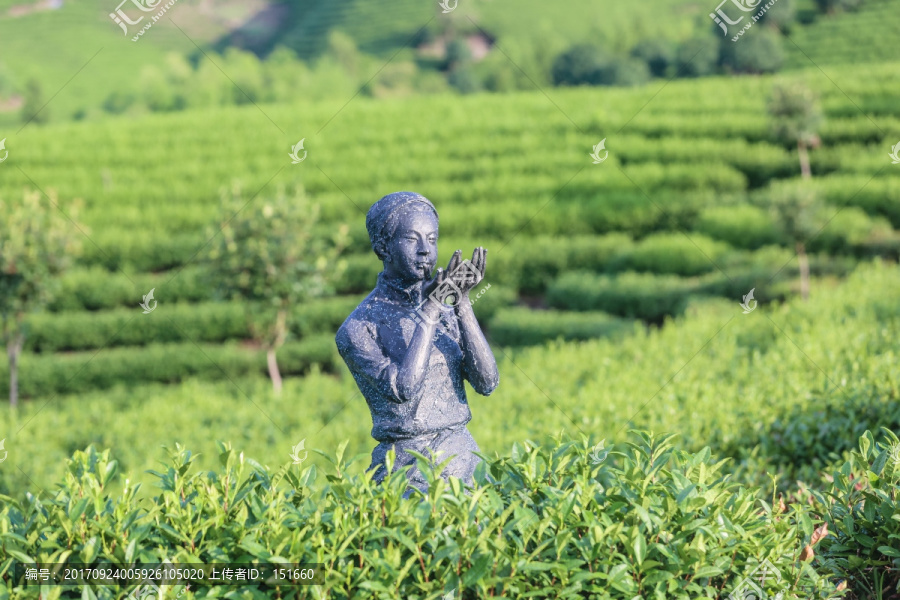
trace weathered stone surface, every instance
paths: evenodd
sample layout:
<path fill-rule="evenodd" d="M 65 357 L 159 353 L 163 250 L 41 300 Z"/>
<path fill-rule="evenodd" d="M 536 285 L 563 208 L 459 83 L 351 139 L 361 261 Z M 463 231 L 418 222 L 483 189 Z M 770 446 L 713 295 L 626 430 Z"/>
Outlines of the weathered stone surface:
<path fill-rule="evenodd" d="M 478 458 L 478 445 L 465 427 L 472 417 L 463 381 L 467 380 L 478 393 L 487 396 L 499 385 L 497 364 L 471 308 L 468 293 L 483 280 L 486 264 L 486 249 L 476 248 L 471 260 L 462 260 L 460 250 L 453 255 L 446 270 L 439 268 L 432 277 L 437 258 L 438 214 L 431 202 L 414 192 L 397 192 L 380 199 L 367 213 L 366 223 L 374 252 L 385 264 L 374 289 L 341 325 L 336 336 L 337 347 L 367 401 L 373 421 L 372 435 L 379 443 L 373 452 L 370 469 L 376 469 L 376 481 L 385 478 L 384 457 L 392 447 L 396 453 L 395 469 L 411 465 L 409 475 L 410 485 L 424 491 L 428 486 L 408 449 L 428 456 L 430 450 L 438 454 L 438 461 L 453 456 L 442 477 L 454 476 L 470 483 Z"/>

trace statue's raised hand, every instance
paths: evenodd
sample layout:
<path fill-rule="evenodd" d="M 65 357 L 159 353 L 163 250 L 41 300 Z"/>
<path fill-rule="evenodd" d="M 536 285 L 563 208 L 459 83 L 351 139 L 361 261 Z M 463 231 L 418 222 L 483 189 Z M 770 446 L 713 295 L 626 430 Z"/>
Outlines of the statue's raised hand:
<path fill-rule="evenodd" d="M 473 252 L 472 261 L 465 261 L 461 259 L 461 251 L 457 250 L 451 258 L 447 270 L 448 275 L 463 296 L 467 297 L 469 291 L 476 287 L 484 278 L 486 266 L 486 249 L 482 247 L 478 247 Z M 461 299 L 457 298 L 453 304 L 458 304 Z"/>

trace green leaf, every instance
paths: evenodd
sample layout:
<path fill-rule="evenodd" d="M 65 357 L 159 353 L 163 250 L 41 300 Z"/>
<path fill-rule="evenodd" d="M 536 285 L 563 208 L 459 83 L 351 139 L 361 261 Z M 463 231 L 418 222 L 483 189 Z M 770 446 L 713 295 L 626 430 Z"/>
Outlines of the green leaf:
<path fill-rule="evenodd" d="M 100 550 L 101 545 L 97 536 L 94 536 L 87 540 L 81 552 L 82 562 L 86 564 L 92 564 L 96 558 Z"/>
<path fill-rule="evenodd" d="M 479 581 L 488 571 L 493 564 L 494 560 L 491 554 L 484 553 L 475 557 L 472 567 L 463 574 L 460 587 L 467 588 Z"/>

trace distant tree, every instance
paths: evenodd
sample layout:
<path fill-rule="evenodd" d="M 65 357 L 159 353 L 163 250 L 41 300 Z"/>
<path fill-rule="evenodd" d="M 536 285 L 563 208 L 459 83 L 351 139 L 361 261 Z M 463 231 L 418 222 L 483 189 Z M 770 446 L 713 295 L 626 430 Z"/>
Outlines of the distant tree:
<path fill-rule="evenodd" d="M 15 91 L 15 79 L 4 63 L 0 60 L 0 98 L 5 98 L 11 96 Z"/>
<path fill-rule="evenodd" d="M 632 48 L 631 56 L 645 62 L 651 74 L 655 77 L 663 78 L 668 76 L 675 63 L 675 49 L 672 43 L 668 41 L 655 38 L 650 38 L 640 42 Z"/>
<path fill-rule="evenodd" d="M 445 66 L 449 71 L 456 67 L 470 63 L 472 59 L 472 54 L 469 46 L 465 39 L 459 38 L 454 38 L 449 41 L 446 46 Z"/>
<path fill-rule="evenodd" d="M 481 83 L 473 69 L 470 65 L 463 65 L 455 68 L 448 74 L 448 83 L 454 88 L 460 92 L 465 93 L 472 93 L 481 89 Z"/>
<path fill-rule="evenodd" d="M 302 189 L 289 197 L 281 191 L 273 199 L 252 201 L 248 206 L 237 190 L 223 196 L 223 209 L 214 245 L 210 253 L 210 274 L 221 295 L 242 302 L 254 340 L 266 351 L 268 371 L 276 394 L 281 392 L 282 380 L 276 357 L 277 352 L 287 339 L 297 304 L 329 293 L 331 283 L 344 267 L 339 257 L 347 242 L 347 225 L 335 226 L 332 238 L 319 235 L 319 207 L 310 203 Z"/>
<path fill-rule="evenodd" d="M 627 86 L 638 85 L 647 82 L 651 77 L 649 66 L 644 61 L 634 58 L 617 58 L 612 61 L 610 84 L 615 85 Z"/>
<path fill-rule="evenodd" d="M 552 70 L 552 80 L 555 85 L 597 85 L 612 78 L 611 57 L 601 48 L 588 44 L 576 44 L 556 57 L 553 63 Z"/>
<path fill-rule="evenodd" d="M 719 41 L 710 35 L 705 35 L 698 37 L 691 38 L 680 44 L 676 53 L 676 72 L 678 77 L 700 77 L 712 74 L 715 70 L 719 57 Z"/>
<path fill-rule="evenodd" d="M 814 91 L 799 83 L 786 83 L 774 85 L 768 104 L 768 111 L 772 119 L 772 132 L 783 144 L 797 144 L 802 177 L 808 180 L 811 176 L 808 149 L 817 147 L 821 142 L 817 132 L 823 120 L 823 115 Z"/>
<path fill-rule="evenodd" d="M 829 14 L 833 14 L 844 11 L 852 11 L 858 9 L 862 2 L 862 0 L 816 0 L 816 4 L 820 10 Z"/>
<path fill-rule="evenodd" d="M 768 198 L 768 207 L 776 224 L 786 238 L 794 244 L 797 253 L 800 278 L 800 288 L 802 300 L 807 300 L 809 296 L 809 264 L 805 245 L 808 240 L 818 234 L 827 222 L 824 216 L 824 207 L 816 191 L 807 185 L 792 185 L 773 190 Z"/>
<path fill-rule="evenodd" d="M 44 123 L 48 121 L 50 116 L 49 111 L 45 106 L 46 103 L 42 85 L 37 79 L 31 78 L 26 84 L 23 96 L 23 103 L 21 111 L 21 120 L 24 122 Z"/>
<path fill-rule="evenodd" d="M 770 7 L 763 15 L 760 22 L 784 32 L 790 33 L 791 29 L 797 18 L 797 10 L 794 0 L 780 0 Z"/>
<path fill-rule="evenodd" d="M 161 67 L 153 64 L 142 66 L 138 81 L 140 92 L 140 97 L 144 104 L 152 111 L 168 111 L 175 110 L 178 104 L 176 91 Z"/>
<path fill-rule="evenodd" d="M 481 82 L 472 65 L 472 54 L 466 39 L 461 37 L 456 37 L 447 42 L 444 68 L 448 71 L 447 80 L 452 87 L 463 93 L 471 93 L 481 89 Z"/>
<path fill-rule="evenodd" d="M 250 52 L 231 47 L 225 51 L 222 58 L 223 62 L 222 69 L 235 84 L 233 88 L 233 104 L 244 104 L 262 101 L 265 93 L 265 85 L 263 67 L 261 62 L 257 56 Z M 328 40 L 333 40 L 336 34 L 333 31 Z M 331 52 L 325 54 L 331 57 Z"/>
<path fill-rule="evenodd" d="M 633 58 L 613 57 L 600 47 L 587 44 L 577 44 L 560 54 L 553 63 L 552 76 L 555 85 L 633 85 L 645 82 L 650 78 L 649 69 L 643 61 Z"/>
<path fill-rule="evenodd" d="M 781 37 L 775 30 L 767 28 L 759 29 L 754 28 L 742 37 L 739 43 L 734 43 L 725 38 L 722 43 L 722 61 L 724 65 L 737 72 L 751 73 L 756 74 L 773 73 L 780 69 L 784 60 Z"/>
<path fill-rule="evenodd" d="M 11 407 L 18 405 L 18 371 L 19 359 L 27 332 L 25 320 L 28 314 L 41 310 L 52 298 L 57 286 L 59 275 L 70 266 L 74 255 L 80 250 L 81 233 L 75 221 L 77 217 L 77 206 L 66 206 L 64 214 L 53 197 L 43 202 L 38 192 L 26 194 L 23 202 L 7 203 L 0 200 L 0 220 L 4 224 L 0 229 L 0 319 L 2 323 L 2 338 L 7 348 L 9 367 L 9 396 Z"/>
<path fill-rule="evenodd" d="M 355 41 L 352 37 L 340 31 L 335 30 L 328 33 L 327 55 L 331 56 L 343 69 L 348 74 L 354 76 L 358 75 L 362 58 Z"/>
<path fill-rule="evenodd" d="M 485 88 L 490 91 L 495 92 L 507 92 L 517 89 L 517 70 L 511 65 L 509 60 L 503 55 L 499 53 L 489 53 L 484 60 L 480 61 L 476 67 Z"/>
<path fill-rule="evenodd" d="M 107 112 L 115 114 L 119 114 L 124 112 L 130 108 L 134 103 L 135 99 L 132 93 L 120 90 L 116 90 L 108 95 L 103 104 L 103 109 Z"/>

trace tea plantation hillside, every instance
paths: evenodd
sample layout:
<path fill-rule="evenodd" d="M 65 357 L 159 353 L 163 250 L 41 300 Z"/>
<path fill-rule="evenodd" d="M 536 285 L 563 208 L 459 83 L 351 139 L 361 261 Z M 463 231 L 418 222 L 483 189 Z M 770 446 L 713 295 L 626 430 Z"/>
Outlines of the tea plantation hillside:
<path fill-rule="evenodd" d="M 76 220 L 83 247 L 46 310 L 29 316 L 19 372 L 21 407 L 0 409 L 0 579 L 14 559 L 77 557 L 89 560 L 312 560 L 327 564 L 328 586 L 299 589 L 299 597 L 429 598 L 531 597 L 674 598 L 725 598 L 744 574 L 768 559 L 786 574 L 793 597 L 884 598 L 900 591 L 897 515 L 900 413 L 900 274 L 900 162 L 889 155 L 900 141 L 898 62 L 811 68 L 774 77 L 717 77 L 654 83 L 632 88 L 576 88 L 378 100 L 356 96 L 344 105 L 307 100 L 30 126 L 5 136 L 8 156 L 0 166 L 0 202 L 10 206 L 34 195 Z M 372 287 L 380 268 L 364 228 L 365 211 L 377 198 L 397 190 L 416 190 L 434 201 L 440 214 L 440 264 L 456 249 L 488 248 L 487 276 L 475 309 L 498 359 L 502 384 L 489 398 L 470 393 L 472 433 L 489 461 L 471 498 L 458 487 L 434 486 L 431 497 L 403 502 L 401 481 L 376 490 L 362 474 L 373 445 L 366 403 L 337 355 L 333 332 Z M 321 208 L 320 235 L 349 226 L 343 269 L 328 295 L 292 307 L 290 336 L 277 358 L 286 380 L 282 395 L 274 394 L 242 303 L 220 300 L 210 274 L 209 247 L 219 230 L 225 200 L 261 208 L 276 200 L 306 198 Z M 766 106 L 773 87 L 802 81 L 819 97 L 824 119 L 810 153 L 810 178 L 802 178 L 798 146 L 778 139 Z M 777 207 L 812 198 L 801 237 Z M 800 296 L 801 249 L 809 256 L 810 298 Z M 300 440 L 311 451 L 300 468 L 285 463 Z M 38 597 L 5 579 L 0 597 Z M 78 592 L 103 600 L 128 594 L 100 588 Z M 302 139 L 304 161 L 293 162 L 287 153 Z M 149 313 L 138 305 L 152 289 L 157 306 Z M 0 390 L 11 382 L 5 360 L 0 367 Z M 245 597 L 272 597 L 272 590 L 253 589 Z"/>
<path fill-rule="evenodd" d="M 791 68 L 806 67 L 812 62 L 821 65 L 857 64 L 867 62 L 891 61 L 897 58 L 897 38 L 900 27 L 900 6 L 895 0 L 870 0 L 860 5 L 859 10 L 832 16 L 824 15 L 807 26 L 797 28 L 791 33 L 792 43 L 784 45 L 787 56 L 786 67 Z"/>
<path fill-rule="evenodd" d="M 408 99 L 391 104 L 357 99 L 336 115 L 327 105 L 274 105 L 31 128 L 7 140 L 10 157 L 3 165 L 0 199 L 14 201 L 37 186 L 67 207 L 74 198 L 84 202 L 79 216 L 87 235 L 77 268 L 67 274 L 49 312 L 32 317 L 22 365 L 21 390 L 26 398 L 95 391 L 121 383 L 176 382 L 188 377 L 219 378 L 219 364 L 236 375 L 263 371 L 261 357 L 244 344 L 249 329 L 238 304 L 217 303 L 202 266 L 224 193 L 254 202 L 300 189 L 323 208 L 323 229 L 349 224 L 352 240 L 335 297 L 296 307 L 299 318 L 281 360 L 286 373 L 303 373 L 314 363 L 333 369 L 333 331 L 373 284 L 380 265 L 370 250 L 362 219 L 368 206 L 387 192 L 412 188 L 435 200 L 441 215 L 441 263 L 457 248 L 488 247 L 490 292 L 475 306 L 495 344 L 521 346 L 559 337 L 579 339 L 627 334 L 636 320 L 654 324 L 683 313 L 689 298 L 715 295 L 737 301 L 752 288 L 762 302 L 788 297 L 796 287 L 797 271 L 793 245 L 763 203 L 798 184 L 797 152 L 774 142 L 764 107 L 773 79 L 749 78 L 678 82 L 629 90 L 578 89 L 554 92 L 552 104 L 542 93 Z M 898 257 L 900 217 L 900 173 L 887 155 L 900 134 L 899 107 L 890 105 L 890 75 L 897 65 L 880 67 L 846 68 L 835 75 L 854 95 L 849 99 L 814 70 L 805 76 L 820 92 L 827 119 L 821 130 L 822 147 L 812 152 L 812 185 L 824 201 L 820 231 L 808 242 L 813 278 L 840 277 L 869 256 Z M 138 301 L 152 288 L 161 308 L 152 315 L 136 314 Z M 305 138 L 308 159 L 293 166 L 286 154 L 298 138 Z M 609 159 L 592 165 L 590 148 L 605 138 Z M 862 115 L 858 107 L 879 106 L 880 111 Z M 210 350 L 207 358 L 195 351 L 197 343 Z"/>
<path fill-rule="evenodd" d="M 900 328 L 900 281 L 894 264 L 865 264 L 844 283 L 822 285 L 809 302 L 763 305 L 744 315 L 736 298 L 693 301 L 684 316 L 658 330 L 636 329 L 629 337 L 519 349 L 496 348 L 503 383 L 488 399 L 469 392 L 474 417 L 469 427 L 486 453 L 504 452 L 512 443 L 558 432 L 620 442 L 630 426 L 679 433 L 678 447 L 697 450 L 708 444 L 718 454 L 735 459 L 728 471 L 741 473 L 741 480 L 768 488 L 767 471 L 779 476 L 779 487 L 790 488 L 797 478 L 817 482 L 820 471 L 852 446 L 865 429 L 900 428 L 900 373 L 896 341 Z M 149 346 L 142 359 L 120 364 L 122 352 L 103 351 L 83 370 L 90 378 L 121 377 L 113 389 L 100 392 L 86 389 L 58 396 L 45 395 L 24 404 L 17 413 L 2 412 L 3 431 L 18 432 L 6 445 L 19 470 L 3 469 L 0 484 L 5 491 L 51 490 L 66 457 L 92 443 L 113 450 L 122 470 L 134 481 L 151 481 L 143 471 L 156 468 L 155 448 L 181 442 L 200 454 L 198 466 L 215 468 L 215 440 L 230 441 L 265 464 L 282 464 L 297 441 L 305 438 L 307 448 L 333 449 L 348 439 L 347 456 L 371 452 L 371 421 L 353 379 L 342 369 L 338 378 L 317 371 L 287 381 L 283 397 L 272 396 L 270 383 L 260 374 L 214 376 L 211 364 L 207 381 L 196 377 L 174 385 L 125 386 L 129 372 L 162 368 L 177 344 Z M 234 361 L 212 344 L 178 351 L 234 370 Z M 324 466 L 317 454 L 310 453 L 309 461 Z M 59 376 L 49 369 L 40 373 L 41 378 Z"/>

